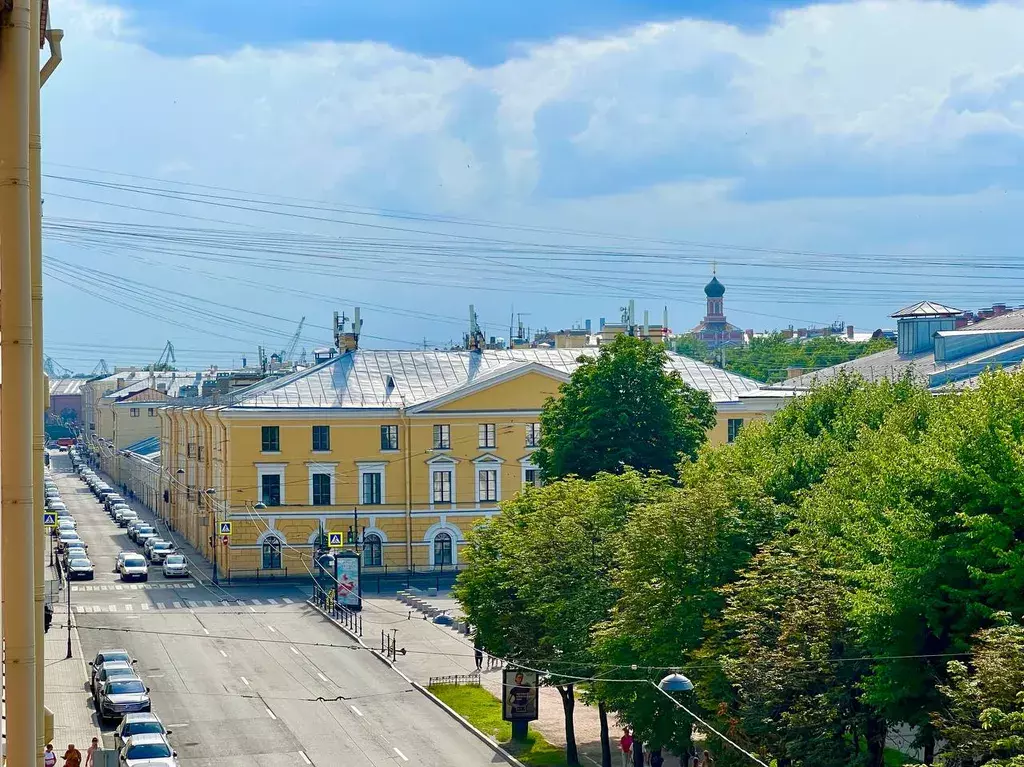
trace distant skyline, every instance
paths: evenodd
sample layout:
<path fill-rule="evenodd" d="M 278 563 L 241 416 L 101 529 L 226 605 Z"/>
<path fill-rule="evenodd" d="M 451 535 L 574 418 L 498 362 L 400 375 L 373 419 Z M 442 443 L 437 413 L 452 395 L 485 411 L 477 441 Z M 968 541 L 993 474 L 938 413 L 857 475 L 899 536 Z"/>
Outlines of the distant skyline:
<path fill-rule="evenodd" d="M 366 346 L 403 348 L 460 339 L 473 303 L 487 335 L 506 336 L 514 312 L 535 329 L 615 318 L 629 298 L 658 321 L 666 304 L 674 332 L 693 328 L 704 314 L 703 287 L 717 261 L 729 321 L 753 330 L 847 322 L 863 330 L 892 326 L 888 313 L 927 298 L 973 310 L 997 302 L 1024 303 L 1017 219 L 1024 200 L 1024 79 L 1018 59 L 1024 4 L 885 1 L 836 3 L 583 0 L 486 4 L 463 0 L 391 0 L 359 5 L 320 0 L 252 1 L 53 0 L 52 23 L 65 29 L 64 62 L 43 92 L 47 355 L 86 372 L 102 357 L 112 364 L 152 363 L 170 338 L 185 368 L 253 359 L 258 345 L 281 349 L 306 316 L 300 349 L 329 342 L 331 314 L 361 305 Z"/>

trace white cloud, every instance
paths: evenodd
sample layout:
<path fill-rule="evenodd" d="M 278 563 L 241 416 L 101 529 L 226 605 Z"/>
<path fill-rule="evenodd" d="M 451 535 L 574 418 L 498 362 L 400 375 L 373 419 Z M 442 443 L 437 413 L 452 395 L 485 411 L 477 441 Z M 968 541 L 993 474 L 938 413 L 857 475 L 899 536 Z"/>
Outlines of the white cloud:
<path fill-rule="evenodd" d="M 832 250 L 972 250 L 978 234 L 970 222 L 984 219 L 987 249 L 1016 247 L 1014 215 L 986 189 L 1024 187 L 1019 164 L 1024 113 L 1024 71 L 1019 64 L 1024 2 L 1003 2 L 968 9 L 951 3 L 904 0 L 833 3 L 782 12 L 763 30 L 744 30 L 722 23 L 690 20 L 646 25 L 597 39 L 566 38 L 519 48 L 515 57 L 495 68 L 477 68 L 458 58 L 430 58 L 376 42 L 299 44 L 276 49 L 247 47 L 217 56 L 167 57 L 147 49 L 143 41 L 159 31 L 135 29 L 129 14 L 100 0 L 61 0 L 54 21 L 66 29 L 65 61 L 44 90 L 45 158 L 57 162 L 269 192 L 594 230 Z M 56 198 L 47 209 L 62 215 L 123 215 Z"/>

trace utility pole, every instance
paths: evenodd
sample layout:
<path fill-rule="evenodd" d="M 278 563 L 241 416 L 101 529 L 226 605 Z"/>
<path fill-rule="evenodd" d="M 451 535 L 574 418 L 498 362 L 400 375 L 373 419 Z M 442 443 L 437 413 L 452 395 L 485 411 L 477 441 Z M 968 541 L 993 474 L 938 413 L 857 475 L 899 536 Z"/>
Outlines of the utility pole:
<path fill-rule="evenodd" d="M 0 456 L 0 568 L 2 572 L 3 628 L 7 697 L 18 703 L 7 710 L 7 762 L 13 765 L 30 765 L 40 763 L 39 728 L 42 700 L 38 699 L 36 673 L 36 627 L 34 599 L 36 528 L 41 528 L 41 517 L 36 517 L 33 498 L 34 357 L 33 353 L 30 155 L 29 149 L 31 69 L 38 71 L 38 35 L 33 39 L 33 28 L 38 32 L 39 1 L 14 0 L 0 16 L 0 283 L 4 292 L 0 308 L 0 363 L 4 372 L 0 396 L 0 442 L 3 446 Z"/>

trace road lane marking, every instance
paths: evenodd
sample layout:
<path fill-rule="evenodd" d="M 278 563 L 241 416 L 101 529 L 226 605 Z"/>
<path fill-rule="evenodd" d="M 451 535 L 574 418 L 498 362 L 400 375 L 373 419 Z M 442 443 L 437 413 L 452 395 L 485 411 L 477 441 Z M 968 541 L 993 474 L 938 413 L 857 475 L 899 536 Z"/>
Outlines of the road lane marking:
<path fill-rule="evenodd" d="M 108 605 L 108 611 L 111 612 L 116 612 L 117 610 L 117 605 L 111 604 L 112 605 Z"/>
<path fill-rule="evenodd" d="M 251 602 L 251 604 L 256 605 L 260 605 L 261 603 L 262 602 L 258 599 L 252 599 Z"/>
<path fill-rule="evenodd" d="M 257 612 L 254 608 L 250 606 L 248 609 L 253 613 L 255 613 Z"/>
<path fill-rule="evenodd" d="M 298 753 L 303 760 L 305 764 L 310 765 L 312 765 L 312 762 L 304 752 L 304 751 L 300 750 Z"/>
<path fill-rule="evenodd" d="M 274 629 L 274 627 L 270 625 L 267 626 L 267 627 L 271 632 L 276 633 L 276 629 Z"/>
<path fill-rule="evenodd" d="M 94 605 L 92 606 L 91 607 L 91 612 L 96 613 L 100 612 L 102 608 L 98 605 Z"/>
<path fill-rule="evenodd" d="M 86 611 L 86 607 L 81 605 L 75 605 L 75 611 L 81 613 Z"/>
<path fill-rule="evenodd" d="M 251 686 L 249 681 L 243 676 L 239 678 L 242 680 L 241 681 L 247 686 Z"/>
<path fill-rule="evenodd" d="M 275 720 L 277 719 L 276 715 L 270 710 L 272 709 L 266 708 L 266 712 L 267 712 L 271 719 Z"/>
<path fill-rule="evenodd" d="M 205 627 L 203 627 L 203 631 L 208 635 L 210 634 L 209 630 Z"/>
<path fill-rule="evenodd" d="M 293 646 L 290 646 L 290 650 L 295 654 L 298 655 L 300 654 L 298 650 Z"/>
<path fill-rule="evenodd" d="M 222 649 L 221 648 L 220 652 L 223 657 L 227 658 L 228 656 L 226 652 Z"/>
<path fill-rule="evenodd" d="M 293 604 L 294 600 L 285 597 L 281 600 L 286 604 Z"/>
<path fill-rule="evenodd" d="M 125 610 L 128 611 L 133 611 L 133 605 L 129 603 L 130 604 L 125 604 Z"/>
<path fill-rule="evenodd" d="M 350 705 L 351 708 L 355 714 L 361 717 L 363 717 L 364 716 L 362 712 L 355 706 L 354 705 Z"/>
<path fill-rule="evenodd" d="M 278 604 L 277 600 L 272 598 L 267 598 L 266 601 L 270 604 L 274 604 L 274 605 Z"/>
<path fill-rule="evenodd" d="M 180 608 L 182 607 L 182 603 L 176 601 L 172 603 L 172 606 L 175 608 Z"/>
<path fill-rule="evenodd" d="M 392 748 L 400 758 L 408 763 L 409 759 L 396 747 Z"/>
<path fill-rule="evenodd" d="M 115 584 L 114 588 L 116 589 L 114 590 L 123 590 L 124 586 L 120 584 Z"/>
<path fill-rule="evenodd" d="M 144 603 L 141 605 L 141 609 L 145 611 L 146 610 L 150 609 L 150 607 L 149 603 Z"/>
<path fill-rule="evenodd" d="M 166 609 L 166 607 L 165 603 L 161 602 L 156 602 L 155 605 L 156 609 L 160 610 L 161 609 Z"/>
<path fill-rule="evenodd" d="M 317 672 L 318 677 L 323 681 L 329 683 L 330 680 L 323 673 L 319 672 Z"/>
<path fill-rule="evenodd" d="M 210 600 L 203 600 L 202 602 L 205 607 L 212 607 L 214 603 Z"/>

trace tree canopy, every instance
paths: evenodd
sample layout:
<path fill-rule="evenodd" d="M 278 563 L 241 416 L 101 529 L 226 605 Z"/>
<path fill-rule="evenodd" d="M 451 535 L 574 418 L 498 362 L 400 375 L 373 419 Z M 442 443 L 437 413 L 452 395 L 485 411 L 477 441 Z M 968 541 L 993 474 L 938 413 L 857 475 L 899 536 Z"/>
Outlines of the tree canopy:
<path fill-rule="evenodd" d="M 688 386 L 677 374 L 665 370 L 667 355 L 663 347 L 641 339 L 622 335 L 602 348 L 596 357 L 583 357 L 568 382 L 562 385 L 559 396 L 548 401 L 541 414 L 541 444 L 534 457 L 546 480 L 573 475 L 589 479 L 600 472 L 620 473 L 627 467 L 675 476 L 679 461 L 684 457 L 693 458 L 706 440 L 707 431 L 715 424 L 715 409 L 707 393 Z"/>

